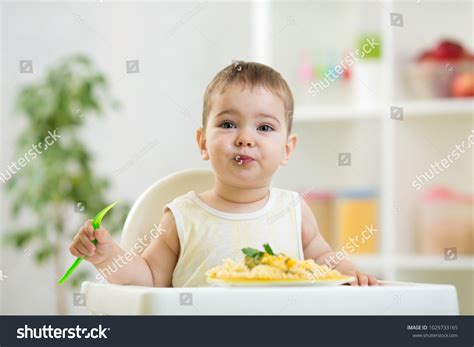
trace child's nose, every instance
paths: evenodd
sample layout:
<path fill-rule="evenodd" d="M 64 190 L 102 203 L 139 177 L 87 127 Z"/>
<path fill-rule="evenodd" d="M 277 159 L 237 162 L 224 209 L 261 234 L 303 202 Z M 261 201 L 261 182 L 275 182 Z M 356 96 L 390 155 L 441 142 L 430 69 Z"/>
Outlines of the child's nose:
<path fill-rule="evenodd" d="M 254 145 L 254 141 L 252 135 L 247 131 L 244 130 L 240 132 L 236 140 L 236 145 L 239 146 L 252 146 Z"/>

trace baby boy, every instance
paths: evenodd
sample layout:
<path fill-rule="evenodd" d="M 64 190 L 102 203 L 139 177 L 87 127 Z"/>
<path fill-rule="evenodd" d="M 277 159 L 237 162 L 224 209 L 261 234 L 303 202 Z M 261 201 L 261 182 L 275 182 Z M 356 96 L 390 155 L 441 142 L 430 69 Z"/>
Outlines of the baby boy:
<path fill-rule="evenodd" d="M 207 285 L 205 273 L 210 268 L 221 264 L 226 257 L 237 261 L 243 247 L 259 248 L 267 242 L 276 251 L 298 259 L 314 259 L 317 264 L 325 264 L 356 279 L 351 285 L 378 285 L 376 278 L 359 271 L 349 260 L 338 258 L 334 263 L 335 253 L 319 232 L 317 222 L 309 206 L 296 192 L 272 187 L 272 180 L 279 167 L 288 163 L 296 147 L 298 137 L 291 133 L 294 107 L 293 97 L 288 85 L 279 73 L 266 65 L 250 62 L 236 62 L 226 67 L 217 74 L 208 86 L 203 100 L 202 127 L 197 129 L 196 138 L 202 160 L 210 161 L 215 177 L 213 189 L 199 193 L 192 191 L 173 200 L 164 207 L 160 228 L 164 231 L 148 245 L 140 255 L 136 255 L 123 267 L 113 267 L 115 260 L 127 252 L 116 244 L 104 226 L 94 232 L 90 219 L 80 228 L 69 249 L 74 256 L 84 257 L 102 273 L 108 268 L 106 277 L 109 283 L 161 287 L 194 287 Z M 97 240 L 96 246 L 92 242 L 93 238 Z"/>

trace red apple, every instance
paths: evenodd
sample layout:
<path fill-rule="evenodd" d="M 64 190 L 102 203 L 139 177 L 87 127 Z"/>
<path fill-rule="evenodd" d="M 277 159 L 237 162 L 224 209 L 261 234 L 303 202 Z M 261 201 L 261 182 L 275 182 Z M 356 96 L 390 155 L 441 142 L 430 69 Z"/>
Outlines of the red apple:
<path fill-rule="evenodd" d="M 444 40 L 439 43 L 433 54 L 437 60 L 457 60 L 462 57 L 464 53 L 464 49 L 461 44 L 457 42 L 449 40 Z"/>
<path fill-rule="evenodd" d="M 461 73 L 454 78 L 452 85 L 452 92 L 453 96 L 458 97 L 474 97 L 474 72 L 464 72 L 466 73 Z"/>

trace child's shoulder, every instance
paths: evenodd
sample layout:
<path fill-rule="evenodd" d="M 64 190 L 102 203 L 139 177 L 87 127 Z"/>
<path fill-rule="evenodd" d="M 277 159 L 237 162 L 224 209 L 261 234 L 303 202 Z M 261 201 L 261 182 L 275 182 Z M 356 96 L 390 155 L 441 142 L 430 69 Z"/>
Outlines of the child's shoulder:
<path fill-rule="evenodd" d="M 189 191 L 187 192 L 171 199 L 166 203 L 164 204 L 163 208 L 163 212 L 165 212 L 169 210 L 173 211 L 174 210 L 181 207 L 185 208 L 189 207 L 192 201 L 192 196 L 194 193 L 194 191 Z"/>
<path fill-rule="evenodd" d="M 176 201 L 188 199 L 193 195 L 195 194 L 195 191 L 193 190 L 191 190 L 181 195 L 175 197 L 172 201 Z"/>

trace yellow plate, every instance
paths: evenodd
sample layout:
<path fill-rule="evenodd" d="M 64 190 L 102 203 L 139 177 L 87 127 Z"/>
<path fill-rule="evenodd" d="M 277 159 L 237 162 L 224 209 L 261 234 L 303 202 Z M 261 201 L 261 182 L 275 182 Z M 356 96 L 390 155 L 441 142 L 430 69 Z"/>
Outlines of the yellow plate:
<path fill-rule="evenodd" d="M 207 282 L 214 285 L 227 287 L 232 286 L 238 287 L 259 286 L 335 286 L 352 282 L 356 278 L 348 276 L 343 278 L 338 279 L 316 280 L 313 281 L 309 280 L 254 280 L 232 279 L 223 279 L 207 278 Z"/>

